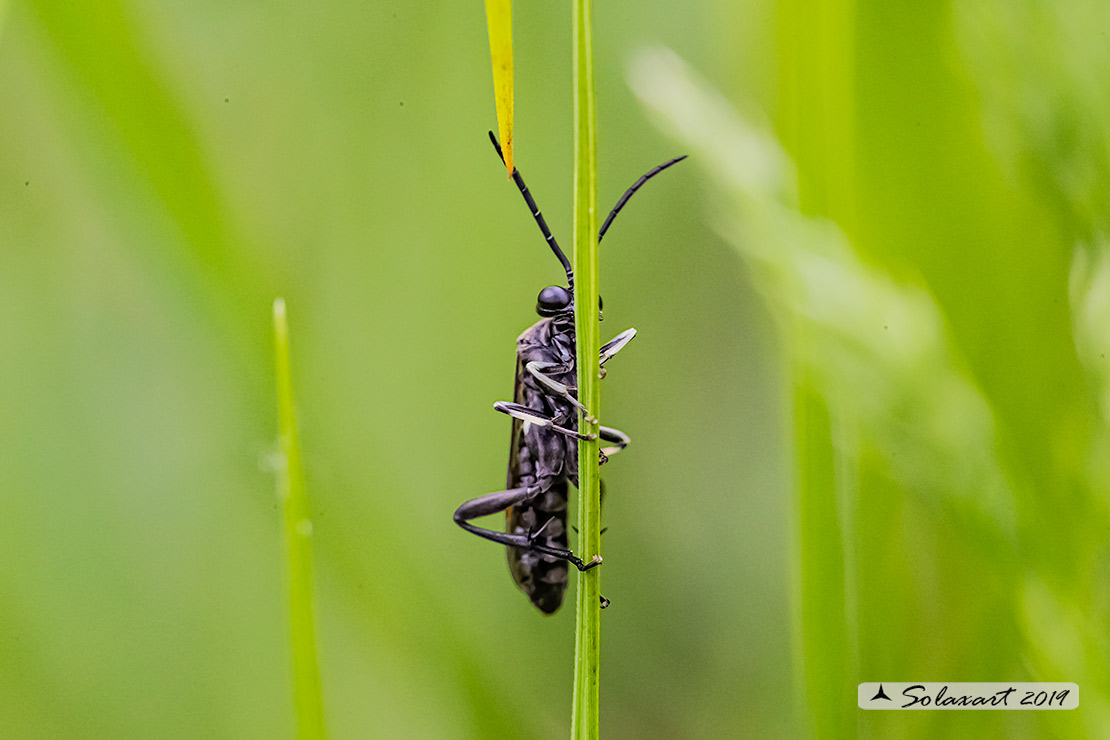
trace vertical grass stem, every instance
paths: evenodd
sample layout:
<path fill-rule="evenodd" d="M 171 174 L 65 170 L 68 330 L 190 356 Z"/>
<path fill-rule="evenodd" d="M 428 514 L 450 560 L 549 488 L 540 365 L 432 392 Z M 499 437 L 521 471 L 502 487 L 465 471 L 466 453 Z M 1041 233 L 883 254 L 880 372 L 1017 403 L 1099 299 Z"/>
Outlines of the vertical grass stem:
<path fill-rule="evenodd" d="M 600 333 L 599 326 L 598 231 L 596 201 L 596 120 L 592 57 L 591 0 L 574 0 L 572 21 L 574 94 L 574 257 L 577 355 L 578 397 L 594 420 L 600 418 L 599 369 Z M 579 574 L 577 579 L 575 685 L 572 718 L 572 737 L 576 740 L 591 740 L 599 737 L 600 567 Z M 579 460 L 578 555 L 587 562 L 600 553 L 600 524 L 599 445 L 596 439 L 578 443 Z M 589 423 L 580 413 L 579 428 L 583 433 L 598 434 L 597 422 Z"/>

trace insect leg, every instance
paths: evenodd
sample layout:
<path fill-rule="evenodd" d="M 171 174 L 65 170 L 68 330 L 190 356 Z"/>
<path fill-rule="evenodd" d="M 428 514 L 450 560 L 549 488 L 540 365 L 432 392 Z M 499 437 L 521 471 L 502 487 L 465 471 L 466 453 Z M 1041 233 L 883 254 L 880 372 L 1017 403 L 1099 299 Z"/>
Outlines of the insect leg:
<path fill-rule="evenodd" d="M 478 536 L 501 544 L 528 549 L 544 554 L 567 560 L 582 572 L 602 563 L 601 555 L 596 555 L 589 563 L 585 563 L 571 551 L 537 544 L 534 539 L 542 532 L 542 528 L 531 535 L 515 534 L 483 528 L 470 523 L 469 520 L 502 511 L 510 507 L 527 501 L 540 492 L 539 486 L 531 486 L 495 492 L 463 503 L 454 513 L 454 521 L 462 528 Z"/>
<path fill-rule="evenodd" d="M 469 520 L 503 511 L 512 506 L 520 504 L 536 496 L 540 491 L 539 486 L 529 486 L 495 492 L 466 502 L 459 506 L 454 514 L 454 521 L 465 529 L 488 539 L 502 541 L 498 538 L 487 537 L 483 532 L 491 532 L 497 536 L 505 533 L 483 529 L 469 524 Z"/>
<path fill-rule="evenodd" d="M 576 398 L 570 392 L 570 388 L 564 384 L 557 382 L 541 371 L 553 368 L 559 368 L 565 372 L 565 367 L 556 363 L 533 361 L 526 364 L 526 370 L 540 383 L 556 395 L 562 398 L 585 414 L 586 420 L 590 423 L 595 423 L 596 419 L 589 414 L 587 408 Z"/>
<path fill-rule="evenodd" d="M 636 334 L 635 328 L 629 328 L 619 334 L 613 339 L 601 347 L 600 352 L 600 363 L 602 366 L 622 349 Z"/>
<path fill-rule="evenodd" d="M 608 442 L 614 443 L 615 446 L 606 447 L 602 448 L 601 453 L 606 459 L 616 454 L 628 446 L 631 440 L 626 434 L 618 429 L 603 426 L 599 426 L 599 436 L 601 440 Z"/>
<path fill-rule="evenodd" d="M 589 441 L 597 438 L 597 435 L 584 435 L 574 430 L 565 428 L 554 423 L 554 418 L 546 413 L 529 408 L 520 404 L 498 401 L 493 404 L 496 410 L 535 425 L 541 428 L 545 428 L 577 439 Z"/>

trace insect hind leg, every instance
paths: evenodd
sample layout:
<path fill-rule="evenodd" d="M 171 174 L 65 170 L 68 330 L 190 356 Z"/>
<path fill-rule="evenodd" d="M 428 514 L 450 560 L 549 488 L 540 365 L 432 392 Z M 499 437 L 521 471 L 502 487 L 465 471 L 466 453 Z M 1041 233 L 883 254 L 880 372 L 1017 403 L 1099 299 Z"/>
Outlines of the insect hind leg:
<path fill-rule="evenodd" d="M 469 520 L 506 510 L 512 506 L 523 503 L 535 497 L 540 491 L 539 486 L 530 486 L 495 492 L 463 503 L 454 513 L 454 521 L 465 530 L 485 539 L 501 544 L 526 549 L 565 560 L 572 564 L 580 571 L 586 571 L 601 564 L 602 560 L 601 556 L 596 554 L 590 562 L 584 562 L 569 550 L 551 547 L 537 543 L 536 539 L 543 529 L 529 535 L 515 534 L 479 527 Z"/>

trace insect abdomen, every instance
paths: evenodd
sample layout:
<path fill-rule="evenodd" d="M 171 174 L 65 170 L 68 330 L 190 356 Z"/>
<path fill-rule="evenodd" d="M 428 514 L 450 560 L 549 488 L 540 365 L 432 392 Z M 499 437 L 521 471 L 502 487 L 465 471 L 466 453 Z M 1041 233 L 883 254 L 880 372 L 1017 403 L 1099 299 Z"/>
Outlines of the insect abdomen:
<path fill-rule="evenodd" d="M 557 610 L 561 604 L 568 581 L 568 565 L 566 560 L 519 547 L 510 547 L 507 551 L 510 568 L 514 579 L 536 607 L 545 613 L 550 614 Z M 538 531 L 537 543 L 547 547 L 565 550 L 568 545 L 566 521 L 567 493 L 567 480 L 555 481 L 547 491 L 538 495 L 531 505 L 513 507 L 507 521 L 507 532 L 524 535 Z"/>

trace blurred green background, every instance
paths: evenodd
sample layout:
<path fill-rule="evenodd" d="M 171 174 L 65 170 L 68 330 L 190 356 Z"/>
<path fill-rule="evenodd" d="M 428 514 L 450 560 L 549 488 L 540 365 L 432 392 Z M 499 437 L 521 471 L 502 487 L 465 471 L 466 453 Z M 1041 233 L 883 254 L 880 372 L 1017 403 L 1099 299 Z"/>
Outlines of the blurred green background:
<path fill-rule="evenodd" d="M 876 0 L 693 0 L 687 3 L 597 4 L 595 27 L 603 208 L 648 167 L 682 152 L 693 156 L 636 196 L 604 242 L 605 337 L 635 325 L 639 336 L 609 368 L 603 419 L 631 434 L 635 444 L 607 467 L 602 676 L 602 729 L 606 737 L 1108 738 L 1110 734 L 1110 364 L 1110 211 L 1110 6 L 1098 0 L 883 2 Z M 277 294 L 288 301 L 304 456 L 313 505 L 318 624 L 327 721 L 333 738 L 560 738 L 569 728 L 574 609 L 544 619 L 512 585 L 502 552 L 451 523 L 457 504 L 504 485 L 509 423 L 490 404 L 511 397 L 514 339 L 532 320 L 536 292 L 561 274 L 484 136 L 495 125 L 486 32 L 480 3 L 21 2 L 0 2 L 0 738 L 282 738 L 294 733 L 278 506 L 272 473 L 276 431 L 269 307 Z M 516 160 L 555 232 L 569 248 L 571 154 L 569 9 L 516 2 Z M 1077 681 L 1082 693 L 1076 712 L 863 713 L 854 707 L 857 681 Z"/>

